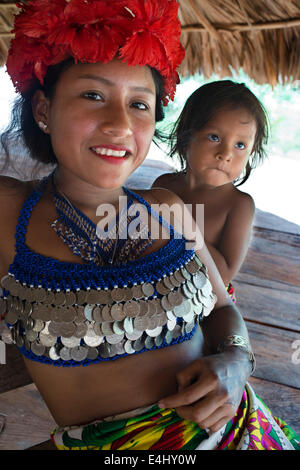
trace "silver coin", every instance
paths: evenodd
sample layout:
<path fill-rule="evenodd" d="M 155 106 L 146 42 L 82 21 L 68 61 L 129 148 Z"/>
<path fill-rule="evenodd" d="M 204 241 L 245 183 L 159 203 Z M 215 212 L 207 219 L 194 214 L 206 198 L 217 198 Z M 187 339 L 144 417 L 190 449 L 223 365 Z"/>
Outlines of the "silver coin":
<path fill-rule="evenodd" d="M 75 320 L 76 316 L 76 309 L 72 306 L 64 306 L 61 308 L 61 312 L 62 320 L 65 322 L 71 322 Z"/>
<path fill-rule="evenodd" d="M 143 298 L 144 294 L 142 289 L 142 285 L 140 284 L 138 285 L 133 285 L 131 288 L 131 290 L 132 298 L 136 299 L 140 299 Z"/>
<path fill-rule="evenodd" d="M 71 359 L 76 360 L 74 361 L 80 362 L 86 359 L 88 354 L 88 348 L 86 348 L 82 346 L 78 346 L 71 349 L 70 353 Z"/>
<path fill-rule="evenodd" d="M 112 322 L 102 322 L 101 324 L 101 328 L 103 336 L 109 336 L 114 334 L 112 327 Z"/>
<path fill-rule="evenodd" d="M 175 318 L 173 319 L 168 319 L 167 323 L 167 327 L 168 331 L 170 331 L 174 330 L 175 326 L 176 326 L 176 322 L 177 322 Z"/>
<path fill-rule="evenodd" d="M 10 285 L 13 281 L 14 283 L 14 277 L 11 275 L 8 274 L 1 278 L 1 285 L 4 289 L 9 291 L 10 289 Z"/>
<path fill-rule="evenodd" d="M 76 299 L 77 299 L 76 303 L 79 305 L 84 305 L 82 304 L 86 303 L 87 291 L 81 289 L 77 291 L 76 292 Z"/>
<path fill-rule="evenodd" d="M 197 273 L 192 276 L 192 281 L 194 285 L 197 289 L 201 289 L 206 283 L 207 282 L 207 278 L 203 272 L 202 271 L 198 271 Z"/>
<path fill-rule="evenodd" d="M 180 318 L 181 317 L 185 314 L 187 313 L 186 310 L 185 306 L 185 302 L 184 301 L 181 305 L 174 307 L 173 312 L 175 316 Z"/>
<path fill-rule="evenodd" d="M 127 340 L 124 345 L 125 352 L 128 354 L 132 354 L 136 352 L 132 345 L 132 342 L 129 340 Z"/>
<path fill-rule="evenodd" d="M 163 279 L 163 283 L 169 291 L 170 292 L 174 288 L 172 283 L 169 277 L 170 276 L 165 276 Z"/>
<path fill-rule="evenodd" d="M 146 348 L 148 349 L 152 349 L 155 345 L 154 338 L 150 336 L 147 336 L 145 339 L 144 343 Z"/>
<path fill-rule="evenodd" d="M 105 322 L 109 321 L 112 322 L 113 320 L 112 316 L 111 315 L 110 309 L 111 309 L 109 305 L 105 305 L 102 309 L 102 317 Z"/>
<path fill-rule="evenodd" d="M 180 334 L 182 334 L 180 325 L 176 325 L 176 326 L 172 332 L 172 337 L 175 339 L 180 336 L 182 335 Z"/>
<path fill-rule="evenodd" d="M 123 322 L 121 321 L 115 321 L 114 323 L 113 321 L 113 325 L 112 327 L 113 331 L 115 334 L 119 334 L 120 335 L 124 333 L 123 324 Z"/>
<path fill-rule="evenodd" d="M 139 300 L 138 302 L 139 304 L 139 316 L 144 316 L 148 314 L 149 310 L 149 303 L 147 301 L 143 300 Z"/>
<path fill-rule="evenodd" d="M 203 306 L 201 304 L 196 306 L 194 304 L 192 308 L 192 309 L 195 314 L 197 315 L 201 315 L 201 314 L 203 310 Z"/>
<path fill-rule="evenodd" d="M 176 288 L 180 287 L 181 283 L 182 282 L 179 282 L 176 278 L 174 274 L 171 274 L 169 277 L 169 279 L 173 287 L 178 287 Z"/>
<path fill-rule="evenodd" d="M 161 304 L 164 310 L 167 311 L 171 311 L 173 307 L 172 306 L 168 300 L 167 296 L 163 296 L 161 299 Z"/>
<path fill-rule="evenodd" d="M 97 348 L 91 347 L 88 348 L 87 358 L 91 360 L 94 360 L 98 358 L 98 352 Z"/>
<path fill-rule="evenodd" d="M 31 342 L 33 342 L 37 340 L 38 336 L 38 332 L 31 330 L 27 330 L 25 334 L 26 335 L 26 339 Z"/>
<path fill-rule="evenodd" d="M 125 332 L 130 334 L 133 333 L 134 330 L 133 319 L 128 317 L 123 320 L 123 328 Z"/>
<path fill-rule="evenodd" d="M 31 345 L 31 350 L 34 354 L 38 356 L 42 356 L 45 352 L 46 349 L 45 346 L 38 341 L 33 341 Z"/>
<path fill-rule="evenodd" d="M 115 288 L 111 290 L 111 296 L 112 300 L 116 302 L 120 302 L 124 300 L 125 298 L 125 294 L 122 288 L 115 287 Z"/>
<path fill-rule="evenodd" d="M 74 348 L 80 345 L 81 339 L 73 336 L 69 338 L 61 337 L 61 341 L 63 345 L 69 348 Z"/>
<path fill-rule="evenodd" d="M 62 321 L 62 308 L 60 306 L 56 306 L 51 309 L 51 320 L 58 323 Z M 34 315 L 34 312 L 33 313 Z"/>
<path fill-rule="evenodd" d="M 39 308 L 38 309 L 38 319 L 39 319 L 45 322 L 48 321 L 50 321 L 52 316 L 52 312 L 51 314 L 52 309 L 51 307 L 43 304 L 40 304 Z"/>
<path fill-rule="evenodd" d="M 191 299 L 193 297 L 193 293 L 191 293 L 191 292 L 188 288 L 186 284 L 183 284 L 181 288 L 181 291 L 184 297 L 188 299 Z"/>
<path fill-rule="evenodd" d="M 186 323 L 185 326 L 185 331 L 186 333 L 190 333 L 193 329 L 195 325 L 196 324 L 192 321 L 193 322 Z"/>
<path fill-rule="evenodd" d="M 191 279 L 191 275 L 188 272 L 185 267 L 181 267 L 180 270 L 181 273 L 185 280 L 189 280 Z"/>
<path fill-rule="evenodd" d="M 123 320 L 125 316 L 123 310 L 123 304 L 119 303 L 118 303 L 111 305 L 110 313 L 112 318 L 117 321 Z"/>
<path fill-rule="evenodd" d="M 195 253 L 194 259 L 200 268 L 202 267 L 202 262 L 198 254 L 199 253 Z"/>
<path fill-rule="evenodd" d="M 9 310 L 7 314 L 6 313 L 5 321 L 10 324 L 13 325 L 18 321 L 18 312 L 15 310 Z"/>
<path fill-rule="evenodd" d="M 85 321 L 86 319 L 85 315 L 84 314 L 84 307 L 82 306 L 76 306 L 75 308 L 76 312 L 75 323 L 81 323 Z"/>
<path fill-rule="evenodd" d="M 22 336 L 18 336 L 16 342 L 16 344 L 18 348 L 22 348 L 23 347 L 25 342 L 24 341 L 23 337 Z"/>
<path fill-rule="evenodd" d="M 125 352 L 125 350 L 123 346 L 122 342 L 115 344 L 110 344 L 110 357 L 113 357 L 117 355 L 123 355 Z"/>
<path fill-rule="evenodd" d="M 87 332 L 83 339 L 84 339 L 85 344 L 91 347 L 96 347 L 100 345 L 103 341 L 103 336 L 100 336 L 96 334 L 93 328 L 88 328 Z"/>
<path fill-rule="evenodd" d="M 154 315 L 148 318 L 148 324 L 147 329 L 152 330 L 157 328 L 159 323 L 158 316 L 157 314 Z"/>
<path fill-rule="evenodd" d="M 87 331 L 87 327 L 86 323 L 77 323 L 76 326 L 76 328 L 74 332 L 74 336 L 77 338 L 83 338 L 85 336 Z"/>
<path fill-rule="evenodd" d="M 133 347 L 137 352 L 141 351 L 144 347 L 145 346 L 143 338 L 142 337 L 138 339 L 133 342 Z"/>
<path fill-rule="evenodd" d="M 123 314 L 127 316 L 125 317 L 135 317 L 139 314 L 140 308 L 139 303 L 136 301 L 131 300 L 133 301 L 128 301 L 124 304 L 123 309 Z"/>
<path fill-rule="evenodd" d="M 53 304 L 57 306 L 63 306 L 61 305 L 65 304 L 65 296 L 64 292 L 60 291 L 56 291 L 54 297 Z"/>
<path fill-rule="evenodd" d="M 92 315 L 92 319 L 97 322 L 99 322 L 103 321 L 102 314 L 102 308 L 100 306 L 96 306 L 93 308 Z"/>
<path fill-rule="evenodd" d="M 68 306 L 76 304 L 77 300 L 76 293 L 72 291 L 66 291 L 65 294 L 65 304 Z"/>
<path fill-rule="evenodd" d="M 154 342 L 157 347 L 160 347 L 162 344 L 164 340 L 164 334 L 162 331 L 159 335 L 154 338 Z"/>
<path fill-rule="evenodd" d="M 123 288 L 124 297 L 124 301 L 128 301 L 133 299 L 133 297 L 134 297 L 132 292 L 132 288 L 126 287 Z"/>
<path fill-rule="evenodd" d="M 46 298 L 46 290 L 44 288 L 40 287 L 39 288 L 35 290 L 35 298 L 37 302 L 44 302 Z"/>
<path fill-rule="evenodd" d="M 90 289 L 89 291 L 88 289 L 86 296 L 86 300 L 87 304 L 94 304 L 98 303 L 99 295 L 99 291 L 95 289 Z"/>
<path fill-rule="evenodd" d="M 92 313 L 95 306 L 91 304 L 87 304 L 84 309 L 84 313 L 85 317 L 88 321 L 92 321 Z"/>
<path fill-rule="evenodd" d="M 76 325 L 74 323 L 68 322 L 70 323 L 65 322 L 61 322 L 60 325 L 59 329 L 60 331 L 60 335 L 67 338 L 73 336 L 76 329 Z"/>
<path fill-rule="evenodd" d="M 49 290 L 46 291 L 46 296 L 44 302 L 45 304 L 49 305 L 53 304 L 54 299 L 55 297 L 55 293 L 53 291 Z"/>
<path fill-rule="evenodd" d="M 51 347 L 55 345 L 57 341 L 57 337 L 52 336 L 52 335 L 41 332 L 40 331 L 39 338 L 40 342 L 45 346 L 47 347 Z"/>
<path fill-rule="evenodd" d="M 156 299 L 150 299 L 152 300 L 147 300 L 148 306 L 148 310 L 147 317 L 149 317 L 155 315 L 157 312 L 157 304 Z"/>
<path fill-rule="evenodd" d="M 187 263 L 185 267 L 186 267 L 187 271 L 191 274 L 195 274 L 199 269 L 197 262 L 193 259 Z"/>
<path fill-rule="evenodd" d="M 184 321 L 188 323 L 192 321 L 193 321 L 194 317 L 194 313 L 191 309 L 191 311 L 183 316 L 183 319 L 186 320 Z"/>
<path fill-rule="evenodd" d="M 142 288 L 143 294 L 147 297 L 151 297 L 154 293 L 154 288 L 152 284 L 147 282 L 142 284 Z"/>
<path fill-rule="evenodd" d="M 106 337 L 107 342 L 111 344 L 115 344 L 118 343 L 122 341 L 124 337 L 124 333 L 121 335 L 117 335 L 115 334 L 107 336 Z"/>
<path fill-rule="evenodd" d="M 138 331 L 143 331 L 147 329 L 149 325 L 149 317 L 135 317 L 133 323 L 134 329 Z M 126 327 L 125 330 L 126 332 Z"/>
<path fill-rule="evenodd" d="M 160 335 L 162 331 L 162 327 L 160 326 L 153 329 L 149 329 L 145 330 L 146 334 L 151 337 L 155 337 Z"/>
<path fill-rule="evenodd" d="M 132 341 L 136 341 L 138 339 L 143 335 L 143 331 L 141 331 L 134 329 L 132 333 L 125 333 L 126 338 Z"/>
<path fill-rule="evenodd" d="M 206 283 L 201 289 L 202 294 L 206 297 L 209 297 L 210 296 L 212 292 L 212 288 L 211 284 L 208 279 Z"/>
<path fill-rule="evenodd" d="M 100 345 L 98 349 L 99 349 L 99 353 L 101 357 L 105 358 L 109 358 L 110 356 L 110 345 L 106 343 L 104 343 Z"/>
<path fill-rule="evenodd" d="M 60 355 L 57 352 L 56 348 L 53 346 L 51 347 L 50 348 L 49 353 L 49 357 L 53 360 L 55 361 L 60 359 Z"/>
<path fill-rule="evenodd" d="M 110 304 L 112 300 L 110 291 L 105 289 L 103 289 L 98 291 L 98 302 L 96 303 L 103 304 Z"/>
<path fill-rule="evenodd" d="M 67 361 L 71 360 L 71 353 L 70 349 L 66 347 L 62 347 L 62 348 L 59 352 L 60 358 L 65 361 Z"/>
<path fill-rule="evenodd" d="M 97 336 L 103 336 L 102 330 L 101 327 L 101 323 L 99 322 L 95 322 L 93 325 L 93 327 L 94 331 Z"/>
<path fill-rule="evenodd" d="M 13 344 L 13 340 L 11 332 L 11 328 L 9 328 L 5 323 L 3 327 L 3 329 L 1 334 L 1 338 L 5 344 Z"/>
<path fill-rule="evenodd" d="M 170 292 L 167 297 L 170 304 L 175 307 L 181 305 L 183 301 L 183 297 L 179 290 L 175 290 L 171 292 Z"/>
<path fill-rule="evenodd" d="M 166 324 L 167 320 L 167 316 L 165 312 L 164 312 L 157 314 L 157 326 L 164 326 Z"/>
<path fill-rule="evenodd" d="M 181 273 L 181 270 L 179 269 L 177 270 L 173 273 L 173 274 L 176 280 L 180 285 L 184 282 L 185 282 L 185 279 Z"/>
<path fill-rule="evenodd" d="M 48 326 L 48 330 L 50 334 L 51 335 L 55 337 L 60 336 L 60 323 L 52 321 L 51 321 Z"/>
<path fill-rule="evenodd" d="M 188 289 L 193 295 L 196 294 L 197 290 L 197 289 L 191 281 L 187 281 L 186 284 L 186 285 Z"/>
<path fill-rule="evenodd" d="M 35 331 L 39 332 L 43 330 L 45 326 L 45 322 L 44 322 L 40 320 L 34 320 L 34 324 L 32 328 Z"/>
<path fill-rule="evenodd" d="M 163 295 L 167 295 L 169 293 L 170 289 L 168 289 L 164 284 L 162 279 L 161 281 L 159 281 L 156 285 L 156 289 L 159 294 Z"/>

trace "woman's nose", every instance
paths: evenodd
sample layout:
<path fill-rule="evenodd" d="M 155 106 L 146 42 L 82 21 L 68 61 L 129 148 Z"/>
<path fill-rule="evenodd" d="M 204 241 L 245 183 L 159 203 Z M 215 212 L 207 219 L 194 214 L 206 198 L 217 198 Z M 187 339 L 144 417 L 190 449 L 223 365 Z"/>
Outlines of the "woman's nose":
<path fill-rule="evenodd" d="M 132 125 L 130 117 L 128 114 L 127 110 L 120 106 L 115 107 L 110 109 L 110 111 L 106 111 L 105 118 L 101 123 L 102 133 L 116 137 L 124 138 L 132 135 Z"/>

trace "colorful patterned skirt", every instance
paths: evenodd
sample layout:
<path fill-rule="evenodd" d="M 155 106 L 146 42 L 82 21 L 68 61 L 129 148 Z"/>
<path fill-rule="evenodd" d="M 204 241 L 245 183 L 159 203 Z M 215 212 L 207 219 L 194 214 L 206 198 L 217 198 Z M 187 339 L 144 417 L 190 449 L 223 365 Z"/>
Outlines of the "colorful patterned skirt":
<path fill-rule="evenodd" d="M 142 412 L 136 411 L 92 423 L 84 426 L 58 427 L 51 433 L 51 438 L 58 450 L 216 450 L 300 450 L 300 437 L 283 421 L 274 417 L 266 406 L 254 393 L 250 385 L 246 384 L 241 403 L 234 417 L 220 431 L 213 433 L 199 428 L 196 423 L 182 419 L 177 414 L 174 409 L 159 409 L 157 405 L 152 406 Z"/>

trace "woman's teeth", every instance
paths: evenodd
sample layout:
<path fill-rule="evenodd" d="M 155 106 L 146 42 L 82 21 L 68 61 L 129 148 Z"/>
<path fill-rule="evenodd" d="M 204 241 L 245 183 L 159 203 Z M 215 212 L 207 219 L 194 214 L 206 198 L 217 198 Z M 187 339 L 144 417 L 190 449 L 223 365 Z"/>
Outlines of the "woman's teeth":
<path fill-rule="evenodd" d="M 103 155 L 117 157 L 124 157 L 126 154 L 126 150 L 119 151 L 110 149 L 102 148 L 92 148 L 92 150 L 96 153 L 100 155 Z"/>

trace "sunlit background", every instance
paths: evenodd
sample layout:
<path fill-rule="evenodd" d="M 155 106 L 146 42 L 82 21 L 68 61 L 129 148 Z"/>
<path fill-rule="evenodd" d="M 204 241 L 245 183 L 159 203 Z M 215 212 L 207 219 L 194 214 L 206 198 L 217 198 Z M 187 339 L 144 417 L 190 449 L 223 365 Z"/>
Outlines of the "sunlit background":
<path fill-rule="evenodd" d="M 300 212 L 299 208 L 300 194 L 299 180 L 300 176 L 300 83 L 294 83 L 283 86 L 279 85 L 273 88 L 269 85 L 259 85 L 242 74 L 230 78 L 236 81 L 245 83 L 263 103 L 269 113 L 271 126 L 271 136 L 268 148 L 268 159 L 262 166 L 253 171 L 249 179 L 240 189 L 251 194 L 254 199 L 258 209 L 274 214 L 290 222 L 300 225 Z M 204 80 L 202 76 L 194 76 L 190 78 L 183 78 L 182 83 L 178 86 L 175 101 L 167 108 L 164 126 L 167 126 L 176 119 L 189 95 L 202 84 L 218 79 L 217 77 L 212 77 L 208 80 Z M 11 107 L 15 97 L 14 89 L 3 66 L 0 70 L 0 132 L 9 124 Z M 173 164 L 165 153 L 159 150 L 153 145 L 149 154 L 148 159 L 159 159 L 171 165 Z"/>

